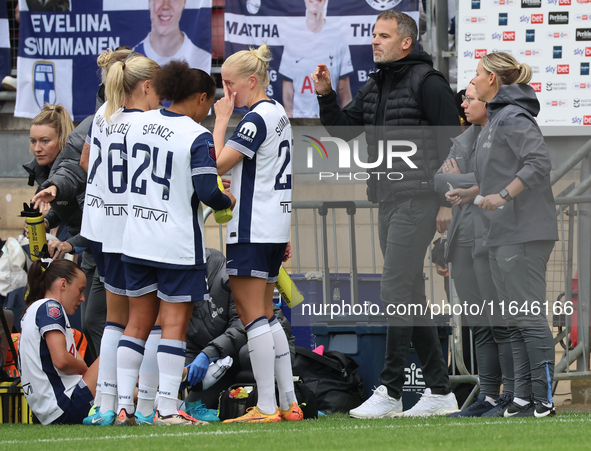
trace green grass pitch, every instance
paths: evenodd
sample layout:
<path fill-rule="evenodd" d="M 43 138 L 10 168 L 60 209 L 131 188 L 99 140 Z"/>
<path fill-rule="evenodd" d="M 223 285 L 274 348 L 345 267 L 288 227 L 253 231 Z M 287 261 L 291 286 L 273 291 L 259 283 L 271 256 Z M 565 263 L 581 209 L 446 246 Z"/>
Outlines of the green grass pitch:
<path fill-rule="evenodd" d="M 334 415 L 300 423 L 288 422 L 269 424 L 230 425 L 216 424 L 192 427 L 162 427 L 148 426 L 128 428 L 69 426 L 12 425 L 0 424 L 0 450 L 7 451 L 33 450 L 46 451 L 85 450 L 116 451 L 213 450 L 219 451 L 242 450 L 262 451 L 305 450 L 430 450 L 446 451 L 459 450 L 550 450 L 554 449 L 587 450 L 591 449 L 591 414 L 564 413 L 553 418 L 495 419 L 403 418 L 387 420 L 353 420 L 344 415 Z"/>

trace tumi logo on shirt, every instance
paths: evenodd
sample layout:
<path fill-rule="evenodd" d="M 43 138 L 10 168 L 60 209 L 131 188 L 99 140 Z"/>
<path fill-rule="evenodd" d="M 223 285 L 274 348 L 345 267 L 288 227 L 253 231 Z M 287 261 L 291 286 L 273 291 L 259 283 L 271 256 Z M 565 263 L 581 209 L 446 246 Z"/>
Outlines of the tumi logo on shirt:
<path fill-rule="evenodd" d="M 475 59 L 480 59 L 486 55 L 487 55 L 487 49 L 475 49 L 475 54 L 474 52 Z"/>
<path fill-rule="evenodd" d="M 542 90 L 542 83 L 538 82 L 533 82 L 529 84 L 534 90 L 534 92 L 541 92 Z"/>
<path fill-rule="evenodd" d="M 503 34 L 503 41 L 515 41 L 515 31 L 504 31 Z"/>
<path fill-rule="evenodd" d="M 563 65 L 557 65 L 557 68 L 556 73 L 559 74 L 569 74 L 569 65 L 567 64 Z"/>
<path fill-rule="evenodd" d="M 548 23 L 550 24 L 559 25 L 568 24 L 569 22 L 569 13 L 567 12 L 549 12 L 549 16 Z"/>

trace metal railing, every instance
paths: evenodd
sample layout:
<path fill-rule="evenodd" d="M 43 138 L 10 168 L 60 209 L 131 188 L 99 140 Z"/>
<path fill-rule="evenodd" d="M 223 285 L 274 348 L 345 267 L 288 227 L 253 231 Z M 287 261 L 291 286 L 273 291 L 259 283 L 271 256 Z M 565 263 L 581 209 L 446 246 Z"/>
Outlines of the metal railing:
<path fill-rule="evenodd" d="M 549 263 L 547 298 L 553 300 L 552 310 L 556 303 L 573 302 L 572 278 L 578 268 L 578 305 L 574 308 L 578 313 L 577 345 L 571 349 L 570 340 L 572 326 L 570 316 L 554 318 L 551 326 L 555 329 L 555 343 L 566 342 L 564 354 L 555 367 L 554 389 L 557 381 L 591 378 L 589 367 L 591 310 L 590 306 L 591 252 L 591 195 L 588 191 L 591 187 L 591 139 L 550 174 L 553 186 L 576 166 L 581 163 L 580 180 L 578 186 L 573 184 L 556 198 L 559 238 Z M 350 280 L 352 305 L 359 300 L 357 280 L 361 273 L 381 274 L 383 267 L 383 259 L 377 243 L 377 205 L 364 200 L 339 202 L 292 201 L 292 268 L 298 273 L 314 272 L 321 273 L 323 282 L 322 299 L 324 304 L 331 304 L 330 279 L 331 271 L 338 273 L 348 269 Z M 450 350 L 452 369 L 452 381 L 458 383 L 472 383 L 476 386 L 464 405 L 469 405 L 479 388 L 478 377 L 474 375 L 473 351 L 469 362 L 465 362 L 464 358 L 460 316 L 453 316 L 451 322 L 452 329 Z M 426 273 L 428 299 L 437 299 L 445 295 L 435 289 L 433 264 L 429 263 Z M 451 277 L 449 304 L 459 302 Z M 348 240 L 339 239 L 339 231 L 343 228 L 347 222 Z M 350 260 L 348 264 L 343 261 L 343 254 L 348 254 Z M 355 236 L 362 237 L 362 245 L 356 244 Z M 220 228 L 220 249 L 224 246 Z M 576 370 L 571 370 L 569 366 L 576 361 Z M 358 266 L 360 261 L 364 262 L 361 271 Z M 575 249 L 575 242 L 581 243 Z"/>

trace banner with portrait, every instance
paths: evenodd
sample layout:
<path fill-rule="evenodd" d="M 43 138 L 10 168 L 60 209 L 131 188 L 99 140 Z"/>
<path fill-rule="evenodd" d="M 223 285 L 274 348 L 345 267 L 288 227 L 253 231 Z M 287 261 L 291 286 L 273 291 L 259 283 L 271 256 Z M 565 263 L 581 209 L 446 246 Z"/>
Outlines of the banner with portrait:
<path fill-rule="evenodd" d="M 290 117 L 309 118 L 318 117 L 318 103 L 310 75 L 320 63 L 326 64 L 331 74 L 333 89 L 337 92 L 341 106 L 347 103 L 366 82 L 369 72 L 374 66 L 371 45 L 373 27 L 378 15 L 385 10 L 392 9 L 408 13 L 418 22 L 418 0 L 286 0 L 279 2 L 263 2 L 259 0 L 226 0 L 225 19 L 225 57 L 251 46 L 258 46 L 265 42 L 269 45 L 273 56 L 269 72 L 271 83 L 267 91 L 268 95 L 282 103 Z"/>
<path fill-rule="evenodd" d="M 64 105 L 76 121 L 95 113 L 95 97 L 100 81 L 100 73 L 96 63 L 97 58 L 104 50 L 127 46 L 153 59 L 162 65 L 174 58 L 185 58 L 191 66 L 211 72 L 211 14 L 212 0 L 161 0 L 19 0 L 21 15 L 17 68 L 18 74 L 17 80 L 18 84 L 15 116 L 33 118 L 40 110 L 44 103 L 58 103 Z"/>

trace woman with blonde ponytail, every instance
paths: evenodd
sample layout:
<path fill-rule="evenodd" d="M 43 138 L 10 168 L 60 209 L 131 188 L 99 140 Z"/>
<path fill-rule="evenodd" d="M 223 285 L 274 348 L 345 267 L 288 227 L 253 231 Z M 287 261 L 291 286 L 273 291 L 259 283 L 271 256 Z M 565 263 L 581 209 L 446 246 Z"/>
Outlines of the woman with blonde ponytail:
<path fill-rule="evenodd" d="M 118 419 L 115 414 L 118 402 L 117 393 L 117 348 L 121 335 L 127 324 L 129 313 L 129 302 L 126 291 L 125 270 L 121 260 L 122 238 L 127 219 L 127 196 L 128 190 L 127 163 L 124 150 L 126 133 L 143 112 L 157 108 L 161 100 L 151 82 L 161 68 L 157 63 L 135 52 L 129 52 L 124 61 L 117 57 L 116 52 L 109 51 L 100 56 L 97 64 L 108 69 L 104 78 L 106 101 L 96 113 L 86 140 L 90 144 L 88 177 L 81 235 L 88 239 L 100 276 L 104 278 L 106 293 L 107 313 L 105 327 L 100 346 L 101 363 L 98 382 L 101 389 L 101 402 L 99 411 L 86 419 L 84 425 L 112 425 Z M 157 384 L 151 383 L 149 389 L 141 385 L 145 379 L 140 378 L 140 401 L 148 396 L 145 418 L 134 416 L 132 411 L 120 421 L 124 424 L 136 424 L 136 417 L 139 422 L 151 421 L 154 398 Z M 155 351 L 153 358 L 146 353 L 147 362 L 155 359 Z"/>
<path fill-rule="evenodd" d="M 296 402 L 288 343 L 281 326 L 273 313 L 272 295 L 281 264 L 292 255 L 289 246 L 290 224 L 290 210 L 283 207 L 290 204 L 292 195 L 291 144 L 292 134 L 289 120 L 283 106 L 267 96 L 266 89 L 269 84 L 268 67 L 271 56 L 268 46 L 264 44 L 258 48 L 238 52 L 227 58 L 222 67 L 224 97 L 215 104 L 216 121 L 213 135 L 216 151 L 218 172 L 220 176 L 232 169 L 231 193 L 237 198 L 233 219 L 228 223 L 227 246 L 227 270 L 238 313 L 247 333 L 250 358 L 258 390 L 258 404 L 241 417 L 225 421 L 243 423 L 303 420 L 303 413 Z M 247 106 L 250 110 L 241 121 L 229 141 L 224 146 L 224 138 L 228 123 L 235 107 Z M 279 408 L 275 395 L 275 378 L 279 388 Z"/>
<path fill-rule="evenodd" d="M 550 182 L 551 158 L 535 118 L 541 108 L 532 87 L 528 85 L 532 75 L 531 69 L 527 64 L 519 63 L 509 54 L 500 52 L 485 55 L 479 63 L 473 83 L 479 100 L 486 102 L 489 121 L 480 133 L 476 149 L 476 165 L 475 174 L 478 186 L 469 190 L 453 190 L 447 194 L 453 198 L 452 203 L 472 201 L 478 193 L 483 196 L 479 204 L 486 228 L 483 235 L 484 241 L 488 247 L 491 271 L 501 301 L 506 301 L 503 317 L 507 322 L 511 337 L 515 374 L 514 400 L 504 411 L 503 416 L 533 416 L 538 417 L 553 416 L 555 411 L 552 399 L 552 379 L 554 371 L 554 342 L 543 308 L 546 301 L 545 275 L 547 262 L 558 237 L 554 199 Z M 511 304 L 518 313 L 511 315 L 509 309 Z"/>

